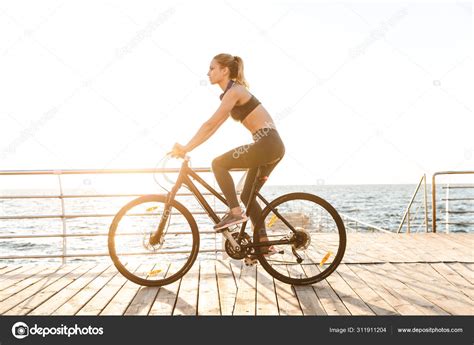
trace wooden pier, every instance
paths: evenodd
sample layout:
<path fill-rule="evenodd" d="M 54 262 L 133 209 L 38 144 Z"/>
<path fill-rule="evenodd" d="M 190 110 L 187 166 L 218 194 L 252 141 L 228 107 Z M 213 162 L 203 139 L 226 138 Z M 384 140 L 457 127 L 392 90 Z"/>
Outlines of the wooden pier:
<path fill-rule="evenodd" d="M 310 286 L 291 286 L 274 279 L 259 266 L 247 267 L 240 262 L 232 260 L 196 261 L 192 269 L 178 282 L 159 288 L 142 287 L 126 280 L 111 263 L 91 263 L 50 266 L 40 263 L 33 265 L 12 265 L 0 264 L 0 314 L 5 315 L 351 315 L 474 315 L 474 292 L 473 281 L 474 259 L 474 234 L 410 234 L 357 233 L 348 235 L 347 250 L 342 263 L 334 273 L 324 281 Z"/>

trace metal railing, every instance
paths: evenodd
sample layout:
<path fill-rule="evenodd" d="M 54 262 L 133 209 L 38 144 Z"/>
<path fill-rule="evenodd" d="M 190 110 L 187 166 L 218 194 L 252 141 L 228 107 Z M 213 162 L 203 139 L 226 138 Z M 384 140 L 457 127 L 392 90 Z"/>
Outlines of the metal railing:
<path fill-rule="evenodd" d="M 368 232 L 376 232 L 374 231 L 393 234 L 393 232 L 391 231 L 363 221 L 357 219 L 351 216 L 349 216 L 343 213 L 339 213 L 341 217 L 343 220 L 345 227 L 348 232 L 357 232 L 361 231 Z"/>
<path fill-rule="evenodd" d="M 412 225 L 411 221 L 417 217 L 419 210 L 421 205 L 418 206 L 415 212 L 411 212 L 411 207 L 413 206 L 414 202 L 422 184 L 423 184 L 424 198 L 423 197 L 424 217 L 424 221 L 418 225 L 418 227 L 415 232 L 418 232 L 421 226 L 425 225 L 425 232 L 428 232 L 429 225 L 428 224 L 428 211 L 427 198 L 426 177 L 425 173 L 420 180 L 407 207 L 405 211 L 399 226 L 397 233 L 400 233 L 406 221 L 407 229 L 406 233 L 410 233 Z"/>
<path fill-rule="evenodd" d="M 28 175 L 32 176 L 45 175 L 57 176 L 57 187 L 59 193 L 52 195 L 0 195 L 0 200 L 17 200 L 40 199 L 58 199 L 60 203 L 60 212 L 55 214 L 13 215 L 0 216 L 0 221 L 21 220 L 59 219 L 61 223 L 61 232 L 50 234 L 45 233 L 27 234 L 0 234 L 0 242 L 5 240 L 46 239 L 60 239 L 59 253 L 53 254 L 35 254 L 9 255 L 0 255 L 0 260 L 31 259 L 62 259 L 63 264 L 69 258 L 109 257 L 108 252 L 91 252 L 69 253 L 68 248 L 68 240 L 73 238 L 96 237 L 108 237 L 108 231 L 81 233 L 69 233 L 67 220 L 90 218 L 113 218 L 117 212 L 78 214 L 68 212 L 65 200 L 69 199 L 92 198 L 109 198 L 138 197 L 144 195 L 139 193 L 105 194 L 101 193 L 89 194 L 64 194 L 63 175 L 109 174 L 139 174 L 162 173 L 179 173 L 179 168 L 164 168 L 159 169 L 108 169 L 96 170 L 92 169 L 72 170 L 56 170 L 0 171 L 0 177 L 5 176 Z M 348 231 L 376 231 L 388 233 L 392 232 L 341 213 L 341 215 Z M 212 249 L 200 249 L 200 253 L 224 253 L 223 244 Z M 200 234 L 211 234 L 215 236 L 215 244 L 217 244 L 216 232 L 212 229 L 200 231 Z M 211 168 L 192 168 L 199 173 L 211 173 Z M 245 174 L 236 186 L 238 195 L 240 194 L 245 177 Z M 177 193 L 179 197 L 193 196 L 193 193 Z M 206 212 L 191 210 L 192 215 L 206 214 Z M 203 192 L 203 196 L 213 196 L 208 192 Z M 216 214 L 222 214 L 226 211 L 217 211 Z M 235 169 L 235 171 L 243 171 L 246 169 Z M 125 202 L 119 206 L 121 207 L 126 203 Z"/>
<path fill-rule="evenodd" d="M 17 259 L 50 259 L 60 258 L 64 264 L 67 258 L 94 257 L 109 256 L 108 252 L 88 253 L 79 253 L 69 254 L 67 239 L 78 237 L 101 237 L 108 236 L 108 232 L 76 233 L 68 233 L 67 228 L 67 220 L 77 218 L 100 218 L 104 217 L 113 218 L 116 213 L 67 214 L 64 200 L 76 198 L 103 198 L 126 197 L 138 197 L 142 195 L 137 193 L 127 194 L 64 194 L 62 176 L 67 175 L 96 174 L 138 174 L 161 173 L 175 173 L 179 172 L 179 168 L 160 168 L 156 169 L 108 169 L 96 170 L 92 169 L 72 170 L 33 170 L 25 171 L 21 170 L 13 171 L 0 171 L 0 176 L 25 175 L 54 175 L 58 177 L 58 184 L 59 194 L 53 195 L 0 195 L 0 200 L 45 199 L 60 199 L 60 214 L 36 215 L 24 215 L 0 216 L 0 220 L 24 220 L 47 219 L 60 219 L 62 224 L 62 233 L 50 234 L 40 234 L 22 235 L 12 234 L 0 235 L 0 240 L 23 239 L 47 239 L 58 238 L 62 239 L 61 254 L 21 255 L 0 255 L 0 260 Z M 223 248 L 217 248 L 213 249 L 201 249 L 200 253 L 215 253 L 222 252 Z M 207 173 L 211 172 L 211 168 L 193 168 L 193 170 L 199 173 Z M 217 234 L 212 230 L 203 230 L 199 234 Z M 188 193 L 178 193 L 177 196 L 191 196 L 194 194 Z M 205 212 L 193 211 L 192 215 L 201 214 L 206 214 Z M 203 196 L 209 196 L 213 193 L 203 192 Z M 217 211 L 216 214 L 221 214 L 225 211 Z"/>
<path fill-rule="evenodd" d="M 425 232 L 428 232 L 430 227 L 428 218 L 429 210 L 426 182 L 426 175 L 423 175 L 415 190 L 411 199 L 405 211 L 397 232 L 399 234 L 406 223 L 406 233 L 412 232 L 415 224 L 417 229 L 413 232 L 418 232 L 421 227 L 425 227 Z M 474 201 L 474 197 L 464 197 L 459 198 L 450 196 L 450 190 L 474 189 L 474 184 L 468 185 L 459 184 L 453 185 L 447 184 L 441 188 L 446 191 L 446 197 L 441 201 L 445 201 L 445 219 L 444 221 L 446 232 L 450 232 L 450 225 L 465 226 L 474 225 L 474 221 L 466 221 L 464 220 L 452 221 L 452 216 L 474 214 L 474 207 L 471 209 L 451 209 L 451 202 L 466 201 Z M 433 233 L 437 233 L 437 224 L 438 220 L 437 215 L 438 210 L 436 177 L 442 175 L 453 175 L 474 174 L 474 171 L 445 171 L 441 172 L 435 172 L 432 177 L 431 194 L 431 205 L 432 211 L 431 228 Z M 419 193 L 423 184 L 423 201 L 418 203 L 417 208 L 412 212 L 415 200 Z M 422 221 L 416 224 L 412 223 L 418 219 L 417 216 L 422 207 L 424 211 L 424 216 Z"/>
<path fill-rule="evenodd" d="M 450 201 L 474 201 L 474 198 L 469 197 L 465 198 L 450 198 L 449 193 L 450 189 L 467 189 L 474 188 L 474 185 L 461 185 L 451 186 L 451 188 L 449 184 L 443 189 L 446 189 L 446 198 L 443 200 L 446 201 L 446 209 L 445 211 L 446 219 L 445 223 L 446 227 L 446 232 L 449 232 L 449 225 L 474 225 L 474 221 L 468 222 L 450 222 L 450 214 L 474 214 L 474 208 L 471 210 L 461 210 L 463 211 L 456 210 L 452 211 L 449 209 L 450 205 Z M 436 234 L 437 228 L 437 223 L 436 190 L 436 177 L 442 175 L 455 175 L 474 174 L 474 171 L 443 171 L 434 173 L 432 177 L 432 232 Z"/>

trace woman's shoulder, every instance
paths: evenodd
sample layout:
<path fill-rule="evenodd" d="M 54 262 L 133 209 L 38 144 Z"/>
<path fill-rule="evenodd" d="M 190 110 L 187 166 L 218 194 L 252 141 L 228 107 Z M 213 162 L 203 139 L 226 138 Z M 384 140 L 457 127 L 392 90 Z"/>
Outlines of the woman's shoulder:
<path fill-rule="evenodd" d="M 248 96 L 250 93 L 250 91 L 243 85 L 236 83 L 235 82 L 229 90 L 230 91 L 231 91 L 237 96 L 242 97 L 248 97 Z"/>
<path fill-rule="evenodd" d="M 247 100 L 250 94 L 249 90 L 243 85 L 236 83 L 234 83 L 225 93 L 225 95 L 229 95 L 227 97 L 235 99 L 237 102 L 237 104 L 241 103 L 243 100 Z M 221 96 L 221 100 L 223 99 Z M 220 95 L 223 96 L 224 94 Z"/>

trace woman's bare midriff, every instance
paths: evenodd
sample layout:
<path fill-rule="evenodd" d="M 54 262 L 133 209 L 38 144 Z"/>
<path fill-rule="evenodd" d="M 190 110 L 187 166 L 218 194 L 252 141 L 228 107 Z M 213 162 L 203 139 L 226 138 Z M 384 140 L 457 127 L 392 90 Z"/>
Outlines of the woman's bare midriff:
<path fill-rule="evenodd" d="M 264 107 L 260 104 L 241 122 L 251 133 L 255 133 L 257 131 L 262 128 L 276 128 L 272 118 L 271 117 Z"/>

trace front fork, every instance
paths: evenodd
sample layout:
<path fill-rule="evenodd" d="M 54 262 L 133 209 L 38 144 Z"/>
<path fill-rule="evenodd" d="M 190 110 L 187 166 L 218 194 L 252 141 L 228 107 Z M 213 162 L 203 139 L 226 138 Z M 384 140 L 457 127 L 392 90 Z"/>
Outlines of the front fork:
<path fill-rule="evenodd" d="M 151 235 L 149 239 L 149 243 L 153 246 L 158 244 L 161 246 L 164 242 L 164 230 L 169 218 L 171 214 L 172 208 L 171 204 L 177 191 L 179 188 L 174 187 L 168 195 L 167 195 L 163 212 L 163 216 L 161 218 L 156 231 Z"/>
<path fill-rule="evenodd" d="M 169 216 L 171 212 L 171 205 L 167 203 L 166 203 L 164 208 L 163 215 L 160 220 L 159 224 L 156 231 L 150 236 L 149 243 L 153 246 L 158 245 L 156 244 L 162 245 L 164 242 L 164 229 L 169 218 Z"/>

